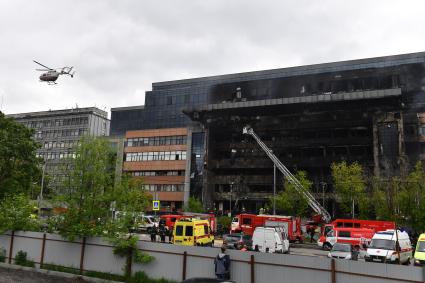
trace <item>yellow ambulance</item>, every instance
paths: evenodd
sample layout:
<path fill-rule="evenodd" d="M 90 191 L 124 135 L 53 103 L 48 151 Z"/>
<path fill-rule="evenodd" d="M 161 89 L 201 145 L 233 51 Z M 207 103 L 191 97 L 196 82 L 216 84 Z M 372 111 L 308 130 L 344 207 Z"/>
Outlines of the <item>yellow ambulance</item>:
<path fill-rule="evenodd" d="M 417 266 L 424 266 L 425 264 L 425 233 L 419 236 L 416 247 L 414 257 L 414 265 Z"/>
<path fill-rule="evenodd" d="M 173 233 L 173 243 L 178 245 L 195 246 L 214 246 L 214 237 L 208 220 L 204 220 L 191 218 L 183 218 L 175 222 Z"/>

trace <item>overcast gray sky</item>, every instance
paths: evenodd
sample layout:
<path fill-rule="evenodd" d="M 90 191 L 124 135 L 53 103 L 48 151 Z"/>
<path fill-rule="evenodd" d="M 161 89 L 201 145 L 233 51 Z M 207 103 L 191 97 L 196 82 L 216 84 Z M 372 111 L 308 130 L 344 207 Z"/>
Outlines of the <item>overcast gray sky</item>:
<path fill-rule="evenodd" d="M 293 66 L 421 51 L 425 51 L 425 1 L 357 0 L 292 1 L 206 0 L 158 0 L 152 1 L 98 0 L 0 0 L 0 110 L 8 114 L 75 107 L 95 106 L 108 110 L 112 107 L 117 107 L 144 104 L 144 92 L 151 89 L 152 82 Z M 60 77 L 57 85 L 52 86 L 39 82 L 37 67 L 31 60 L 37 60 L 50 67 L 75 66 L 77 72 L 74 78 Z"/>

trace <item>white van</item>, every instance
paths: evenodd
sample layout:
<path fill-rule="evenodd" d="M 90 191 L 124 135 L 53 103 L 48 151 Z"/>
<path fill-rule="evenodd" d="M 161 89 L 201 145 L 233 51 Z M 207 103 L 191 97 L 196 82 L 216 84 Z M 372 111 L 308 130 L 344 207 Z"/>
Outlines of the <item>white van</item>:
<path fill-rule="evenodd" d="M 370 261 L 388 263 L 395 263 L 410 264 L 410 260 L 412 257 L 412 248 L 410 240 L 408 234 L 397 229 L 397 235 L 395 230 L 387 230 L 375 233 L 367 250 L 365 257 L 365 261 Z"/>
<path fill-rule="evenodd" d="M 254 250 L 258 248 L 258 250 L 262 252 L 277 253 L 289 253 L 289 242 L 287 238 L 287 235 L 285 231 L 282 227 L 257 227 L 253 233 L 252 242 L 252 246 Z"/>

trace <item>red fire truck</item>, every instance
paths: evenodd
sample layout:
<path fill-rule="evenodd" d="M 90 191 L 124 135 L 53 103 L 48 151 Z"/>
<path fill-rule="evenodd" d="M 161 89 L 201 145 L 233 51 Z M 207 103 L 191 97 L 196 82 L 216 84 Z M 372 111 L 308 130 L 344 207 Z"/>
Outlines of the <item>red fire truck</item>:
<path fill-rule="evenodd" d="M 327 237 L 330 232 L 336 229 L 346 228 L 353 229 L 368 229 L 373 231 L 373 233 L 380 231 L 384 231 L 390 229 L 395 229 L 395 223 L 390 221 L 363 220 L 355 219 L 337 219 L 329 224 L 325 224 L 322 228 L 321 235 L 318 241 L 318 245 L 323 248 L 327 249 L 331 248 L 333 244 L 327 241 Z M 372 233 L 370 240 L 373 235 Z"/>
<path fill-rule="evenodd" d="M 303 234 L 301 228 L 301 219 L 298 217 L 289 216 L 269 215 L 242 214 L 239 214 L 233 218 L 231 226 L 231 233 L 235 233 L 242 232 L 247 235 L 252 235 L 256 227 L 284 227 L 288 234 L 288 239 L 291 241 L 303 241 Z"/>
<path fill-rule="evenodd" d="M 174 227 L 175 222 L 180 219 L 183 218 L 195 218 L 204 220 L 208 220 L 210 223 L 211 228 L 213 232 L 216 232 L 216 219 L 214 215 L 214 214 L 193 213 L 189 212 L 184 212 L 180 214 L 171 214 L 161 215 L 160 218 L 160 223 L 164 224 L 170 231 L 172 231 Z"/>

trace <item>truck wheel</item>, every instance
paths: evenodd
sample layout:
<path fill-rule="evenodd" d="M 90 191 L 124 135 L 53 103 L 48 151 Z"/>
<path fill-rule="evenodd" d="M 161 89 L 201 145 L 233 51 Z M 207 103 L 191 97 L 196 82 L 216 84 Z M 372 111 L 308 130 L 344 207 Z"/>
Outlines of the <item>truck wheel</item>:
<path fill-rule="evenodd" d="M 327 242 L 323 244 L 323 249 L 328 251 L 332 249 L 332 245 L 331 247 L 330 243 Z"/>

